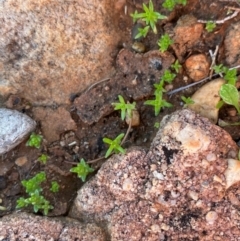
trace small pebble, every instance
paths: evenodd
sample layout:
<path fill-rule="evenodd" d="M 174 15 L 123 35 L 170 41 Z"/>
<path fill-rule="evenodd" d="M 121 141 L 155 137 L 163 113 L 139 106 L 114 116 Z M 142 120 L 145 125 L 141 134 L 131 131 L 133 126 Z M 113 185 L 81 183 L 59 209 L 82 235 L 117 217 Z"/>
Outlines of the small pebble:
<path fill-rule="evenodd" d="M 167 84 L 165 87 L 165 89 L 167 92 L 173 89 L 173 85 L 171 84 Z"/>
<path fill-rule="evenodd" d="M 109 86 L 105 86 L 104 90 L 107 91 L 111 90 L 110 89 Z"/>
<path fill-rule="evenodd" d="M 133 183 L 131 179 L 128 178 L 123 181 L 123 186 L 122 187 L 124 191 L 131 191 L 133 188 Z"/>
<path fill-rule="evenodd" d="M 136 86 L 137 85 L 137 81 L 135 77 L 132 81 L 132 85 Z"/>
<path fill-rule="evenodd" d="M 215 161 L 217 159 L 216 154 L 212 153 L 209 153 L 206 157 L 207 161 Z"/>
<path fill-rule="evenodd" d="M 151 226 L 151 230 L 154 234 L 155 233 L 161 232 L 161 230 L 159 226 L 160 225 L 154 224 Z"/>
<path fill-rule="evenodd" d="M 138 111 L 137 110 L 134 110 L 133 109 L 132 114 L 131 118 L 128 117 L 130 116 L 126 115 L 126 122 L 129 126 L 130 123 L 130 119 L 131 120 L 131 126 L 138 126 L 140 123 L 140 116 Z"/>
<path fill-rule="evenodd" d="M 64 147 L 65 145 L 65 141 L 60 141 L 60 146 Z"/>
<path fill-rule="evenodd" d="M 190 198 L 194 200 L 195 201 L 199 200 L 198 199 L 198 194 L 197 193 L 193 191 L 189 191 L 189 193 L 188 193 Z"/>
<path fill-rule="evenodd" d="M 198 81 L 208 76 L 210 64 L 207 58 L 204 54 L 196 54 L 198 55 L 193 55 L 188 58 L 185 63 L 185 66 L 188 74 L 190 78 L 197 82 Z"/>
<path fill-rule="evenodd" d="M 26 156 L 21 156 L 23 157 L 20 157 L 15 160 L 15 164 L 20 167 L 24 166 L 28 161 L 28 160 Z"/>
<path fill-rule="evenodd" d="M 79 150 L 79 146 L 75 146 L 73 149 L 73 152 L 77 154 Z"/>
<path fill-rule="evenodd" d="M 162 223 L 161 228 L 163 230 L 168 231 L 169 230 L 169 226 L 164 223 Z"/>
<path fill-rule="evenodd" d="M 209 211 L 206 216 L 206 221 L 210 224 L 214 224 L 214 223 L 217 219 L 218 218 L 218 214 L 214 211 Z"/>
<path fill-rule="evenodd" d="M 145 51 L 145 45 L 143 43 L 139 42 L 134 42 L 132 45 L 132 49 L 137 52 L 140 53 L 146 52 Z"/>
<path fill-rule="evenodd" d="M 160 180 L 164 180 L 165 179 L 162 173 L 156 172 L 158 171 L 153 171 L 153 176 L 158 179 Z"/>

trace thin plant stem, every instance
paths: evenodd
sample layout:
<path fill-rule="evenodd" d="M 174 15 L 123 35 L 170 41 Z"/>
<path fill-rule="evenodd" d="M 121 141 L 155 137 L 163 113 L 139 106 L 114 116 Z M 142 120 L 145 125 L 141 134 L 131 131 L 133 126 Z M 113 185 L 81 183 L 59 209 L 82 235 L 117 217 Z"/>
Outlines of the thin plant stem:
<path fill-rule="evenodd" d="M 181 87 L 171 91 L 166 94 L 171 95 L 172 95 L 178 92 L 182 91 L 191 87 L 197 85 L 206 81 L 207 80 L 211 79 L 212 77 L 216 77 L 221 75 L 219 74 L 212 74 L 214 75 L 205 78 L 197 82 L 192 83 L 188 85 L 184 86 Z M 230 70 L 240 68 L 240 65 L 238 65 L 236 66 L 228 69 Z"/>
<path fill-rule="evenodd" d="M 131 128 L 132 118 L 130 118 L 130 120 L 127 131 L 121 143 L 122 146 L 125 142 L 126 140 L 126 139 L 128 136 L 130 132 Z"/>

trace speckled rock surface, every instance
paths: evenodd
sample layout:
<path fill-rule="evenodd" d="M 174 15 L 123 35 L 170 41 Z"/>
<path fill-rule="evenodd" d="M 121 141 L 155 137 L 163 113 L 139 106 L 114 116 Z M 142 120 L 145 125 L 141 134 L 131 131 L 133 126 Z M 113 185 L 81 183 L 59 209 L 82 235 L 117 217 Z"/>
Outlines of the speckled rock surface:
<path fill-rule="evenodd" d="M 65 104 L 69 102 L 70 95 L 82 91 L 89 85 L 105 77 L 110 75 L 117 45 L 121 37 L 119 31 L 114 24 L 117 20 L 118 16 L 115 11 L 114 1 L 109 0 L 97 1 L 71 0 L 67 1 L 61 0 L 20 0 L 16 2 L 15 0 L 5 0 L 0 2 L 0 18 L 1 26 L 0 33 L 1 37 L 0 42 L 0 89 L 1 95 L 5 96 L 17 93 L 32 103 L 39 105 Z"/>
<path fill-rule="evenodd" d="M 224 46 L 226 50 L 226 64 L 232 67 L 236 66 L 240 64 L 240 21 L 229 26 L 228 28 L 226 37 L 224 41 Z"/>
<path fill-rule="evenodd" d="M 19 213 L 3 217 L 0 221 L 0 240 L 2 241 L 7 240 L 12 241 L 19 240 L 50 241 L 58 240 L 59 241 L 71 241 L 75 240 L 84 241 L 105 241 L 106 239 L 104 234 L 100 228 L 93 224 L 83 224 L 73 219 L 64 218 L 58 219 L 43 217 L 25 213 Z"/>
<path fill-rule="evenodd" d="M 207 119 L 200 116 L 189 110 L 185 109 L 165 118 L 161 123 L 161 127 L 154 140 L 148 153 L 140 148 L 133 148 L 125 155 L 114 155 L 102 166 L 97 175 L 80 189 L 70 216 L 107 223 L 107 228 L 112 241 L 139 240 L 143 241 L 196 240 L 210 241 L 215 240 L 238 240 L 240 233 L 238 204 L 240 199 L 239 179 L 230 180 L 235 166 L 230 160 L 237 157 L 237 147 L 228 134 L 220 128 L 214 125 Z M 228 162 L 232 164 L 228 168 Z"/>
<path fill-rule="evenodd" d="M 203 24 L 197 22 L 197 18 L 196 18 L 192 15 L 188 14 L 190 15 L 184 15 L 177 21 L 177 25 L 174 27 L 173 32 L 173 37 L 174 43 L 172 46 L 180 62 L 184 61 L 184 56 L 188 51 L 199 43 L 201 35 L 203 31 Z"/>
<path fill-rule="evenodd" d="M 31 118 L 24 114 L 15 110 L 12 110 L 4 108 L 0 108 L 0 154 L 6 153 L 8 151 L 12 149 L 16 146 L 32 131 L 33 131 L 36 125 L 35 121 L 31 119 Z"/>

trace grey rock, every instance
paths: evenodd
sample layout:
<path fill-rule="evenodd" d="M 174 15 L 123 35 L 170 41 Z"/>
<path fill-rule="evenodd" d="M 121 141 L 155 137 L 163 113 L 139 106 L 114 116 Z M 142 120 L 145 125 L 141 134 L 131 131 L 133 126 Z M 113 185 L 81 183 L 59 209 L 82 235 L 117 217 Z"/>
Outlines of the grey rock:
<path fill-rule="evenodd" d="M 238 210 L 240 206 L 239 196 L 240 184 L 237 179 L 228 181 L 233 164 L 229 169 L 229 158 L 237 155 L 238 148 L 227 132 L 189 109 L 184 109 L 164 118 L 160 128 L 148 152 L 140 148 L 134 148 L 128 151 L 126 155 L 115 155 L 107 160 L 93 179 L 86 183 L 79 191 L 70 215 L 76 217 L 97 222 L 105 223 L 112 241 L 125 241 L 194 240 L 201 240 L 208 241 L 216 239 L 221 241 L 236 240 L 240 235 L 240 229 L 238 225 L 240 217 Z"/>
<path fill-rule="evenodd" d="M 32 131 L 33 131 L 36 125 L 35 121 L 26 115 L 15 110 L 12 110 L 4 108 L 0 108 L 0 154 L 3 154 L 14 148 L 16 146 Z"/>

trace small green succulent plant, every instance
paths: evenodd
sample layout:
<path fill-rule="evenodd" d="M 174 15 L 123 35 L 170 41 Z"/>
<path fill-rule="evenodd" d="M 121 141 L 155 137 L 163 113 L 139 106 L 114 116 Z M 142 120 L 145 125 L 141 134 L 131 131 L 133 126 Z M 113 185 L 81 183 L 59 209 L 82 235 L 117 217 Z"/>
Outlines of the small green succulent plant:
<path fill-rule="evenodd" d="M 213 31 L 216 26 L 216 24 L 212 21 L 208 21 L 206 24 L 205 30 L 206 29 L 208 33 L 209 31 L 209 33 Z"/>
<path fill-rule="evenodd" d="M 49 158 L 50 157 L 45 154 L 41 154 L 38 158 L 38 161 L 42 163 L 42 164 L 46 164 Z"/>
<path fill-rule="evenodd" d="M 30 136 L 26 144 L 27 146 L 34 147 L 38 149 L 40 148 L 43 137 L 40 135 L 33 132 Z"/>
<path fill-rule="evenodd" d="M 127 114 L 130 118 L 132 114 L 132 111 L 136 108 L 136 104 L 134 101 L 132 104 L 128 103 L 125 102 L 124 98 L 120 95 L 117 97 L 119 98 L 119 102 L 117 103 L 112 103 L 113 107 L 114 105 L 114 110 L 121 110 L 121 118 L 123 121 L 126 117 Z"/>
<path fill-rule="evenodd" d="M 163 34 L 165 35 L 162 35 L 157 44 L 158 44 L 159 48 L 159 49 L 161 52 L 165 52 L 169 47 L 169 46 L 173 44 L 173 41 L 168 34 Z"/>
<path fill-rule="evenodd" d="M 84 182 L 86 181 L 86 176 L 87 178 L 88 174 L 92 173 L 94 170 L 94 169 L 90 167 L 88 163 L 87 164 L 83 158 L 82 157 L 80 161 L 77 165 L 77 166 L 70 169 L 70 172 L 77 173 L 78 177 Z"/>
<path fill-rule="evenodd" d="M 124 133 L 122 133 L 118 135 L 114 140 L 107 138 L 103 138 L 103 142 L 109 145 L 109 147 L 105 155 L 105 158 L 109 157 L 112 153 L 117 153 L 115 154 L 120 153 L 125 154 L 126 152 L 126 150 L 125 149 L 121 147 L 121 142 L 124 136 Z"/>
<path fill-rule="evenodd" d="M 143 8 L 144 12 L 142 13 L 138 13 L 137 9 L 131 16 L 132 17 L 134 22 L 135 22 L 139 19 L 140 19 L 145 22 L 147 26 L 151 26 L 150 27 L 156 35 L 157 33 L 157 29 L 156 25 L 157 21 L 162 19 L 166 19 L 167 17 L 154 10 L 154 6 L 153 5 L 152 0 L 150 0 L 148 7 L 144 2 L 143 4 Z"/>
<path fill-rule="evenodd" d="M 34 212 L 36 213 L 40 210 L 42 210 L 45 216 L 46 215 L 47 215 L 50 209 L 53 209 L 53 206 L 51 206 L 49 201 L 45 199 L 45 198 L 42 194 L 43 188 L 42 190 L 41 183 L 46 180 L 46 176 L 45 172 L 40 172 L 30 179 L 28 180 L 24 180 L 20 183 L 25 187 L 25 190 L 29 197 L 25 198 L 21 197 L 17 200 L 17 204 L 16 209 L 26 207 L 32 204 Z"/>
<path fill-rule="evenodd" d="M 170 11 L 172 11 L 178 3 L 179 4 L 186 6 L 185 5 L 187 4 L 187 0 L 165 0 L 162 5 L 163 7 Z"/>

